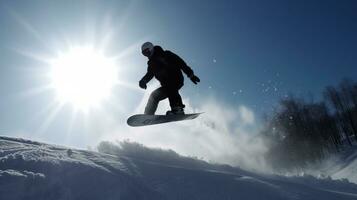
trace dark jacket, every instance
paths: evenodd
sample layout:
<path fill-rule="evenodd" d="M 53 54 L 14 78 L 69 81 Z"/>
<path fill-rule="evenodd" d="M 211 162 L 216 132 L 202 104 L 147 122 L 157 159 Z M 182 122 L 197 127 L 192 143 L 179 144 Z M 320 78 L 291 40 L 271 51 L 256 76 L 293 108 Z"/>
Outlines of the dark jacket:
<path fill-rule="evenodd" d="M 148 65 L 147 72 L 145 76 L 141 80 L 146 83 L 150 81 L 154 77 L 159 81 L 162 86 L 172 88 L 179 88 L 183 86 L 184 82 L 184 78 L 181 69 L 189 77 L 193 76 L 193 71 L 180 57 L 168 50 L 164 51 L 160 46 L 155 46 L 153 55 L 149 59 L 147 63 Z"/>

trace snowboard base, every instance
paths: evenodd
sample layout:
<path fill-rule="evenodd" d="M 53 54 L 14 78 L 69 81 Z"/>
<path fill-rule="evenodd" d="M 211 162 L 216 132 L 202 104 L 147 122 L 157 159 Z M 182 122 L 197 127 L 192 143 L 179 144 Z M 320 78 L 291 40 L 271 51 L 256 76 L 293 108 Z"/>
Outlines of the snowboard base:
<path fill-rule="evenodd" d="M 188 114 L 168 115 L 152 115 L 140 114 L 134 115 L 128 118 L 127 123 L 128 125 L 133 127 L 144 126 L 159 124 L 165 123 L 178 121 L 189 120 L 197 118 L 201 113 L 193 113 L 192 114 Z"/>

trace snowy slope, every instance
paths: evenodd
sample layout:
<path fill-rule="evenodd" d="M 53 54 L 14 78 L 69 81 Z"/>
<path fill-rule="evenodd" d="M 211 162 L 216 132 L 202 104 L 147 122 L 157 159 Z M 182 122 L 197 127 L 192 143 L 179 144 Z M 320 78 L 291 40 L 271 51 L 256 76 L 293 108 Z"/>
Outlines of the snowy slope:
<path fill-rule="evenodd" d="M 355 149 L 353 153 L 348 154 L 345 158 L 342 158 L 343 161 L 344 159 L 344 165 L 339 165 L 339 166 L 338 170 L 335 171 L 330 175 L 334 178 L 348 177 L 349 180 L 357 184 L 357 149 Z"/>
<path fill-rule="evenodd" d="M 315 175 L 319 174 L 323 174 L 326 176 L 330 176 L 334 179 L 340 179 L 345 178 L 349 180 L 349 181 L 357 184 L 357 146 L 355 143 L 355 146 L 351 147 L 348 146 L 344 151 L 332 156 L 324 161 L 322 163 L 312 167 L 312 171 L 307 173 L 315 174 Z"/>
<path fill-rule="evenodd" d="M 77 150 L 25 140 L 5 137 L 0 137 L 0 200 L 18 199 L 35 200 L 46 199 L 46 200 L 57 199 L 150 199 L 266 199 L 357 199 L 357 185 L 344 181 L 339 181 L 328 179 L 317 179 L 313 177 L 282 177 L 256 174 L 247 172 L 240 169 L 227 166 L 210 164 L 206 162 L 178 156 L 172 151 L 158 158 L 155 154 L 146 149 L 147 157 L 116 153 L 115 155 L 81 150 Z"/>

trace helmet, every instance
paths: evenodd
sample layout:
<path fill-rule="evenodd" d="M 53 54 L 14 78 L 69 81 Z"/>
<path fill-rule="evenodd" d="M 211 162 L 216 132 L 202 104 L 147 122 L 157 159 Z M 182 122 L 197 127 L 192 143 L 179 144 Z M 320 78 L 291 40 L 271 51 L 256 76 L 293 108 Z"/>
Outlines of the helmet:
<path fill-rule="evenodd" d="M 149 51 L 152 51 L 154 47 L 154 45 L 150 42 L 147 42 L 143 43 L 141 47 L 141 51 L 143 51 L 147 49 L 149 49 Z"/>
<path fill-rule="evenodd" d="M 152 55 L 154 49 L 154 45 L 150 42 L 146 42 L 142 44 L 141 49 L 143 55 L 148 56 Z"/>

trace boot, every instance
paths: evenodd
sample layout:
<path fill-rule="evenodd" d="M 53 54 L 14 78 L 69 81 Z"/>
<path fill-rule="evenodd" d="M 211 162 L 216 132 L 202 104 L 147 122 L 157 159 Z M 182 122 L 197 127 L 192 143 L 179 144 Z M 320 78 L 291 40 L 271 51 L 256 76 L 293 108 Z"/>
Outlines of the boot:
<path fill-rule="evenodd" d="M 184 107 L 182 107 L 176 106 L 178 107 L 173 107 L 171 110 L 166 112 L 166 115 L 182 115 L 186 114 L 184 112 Z"/>

